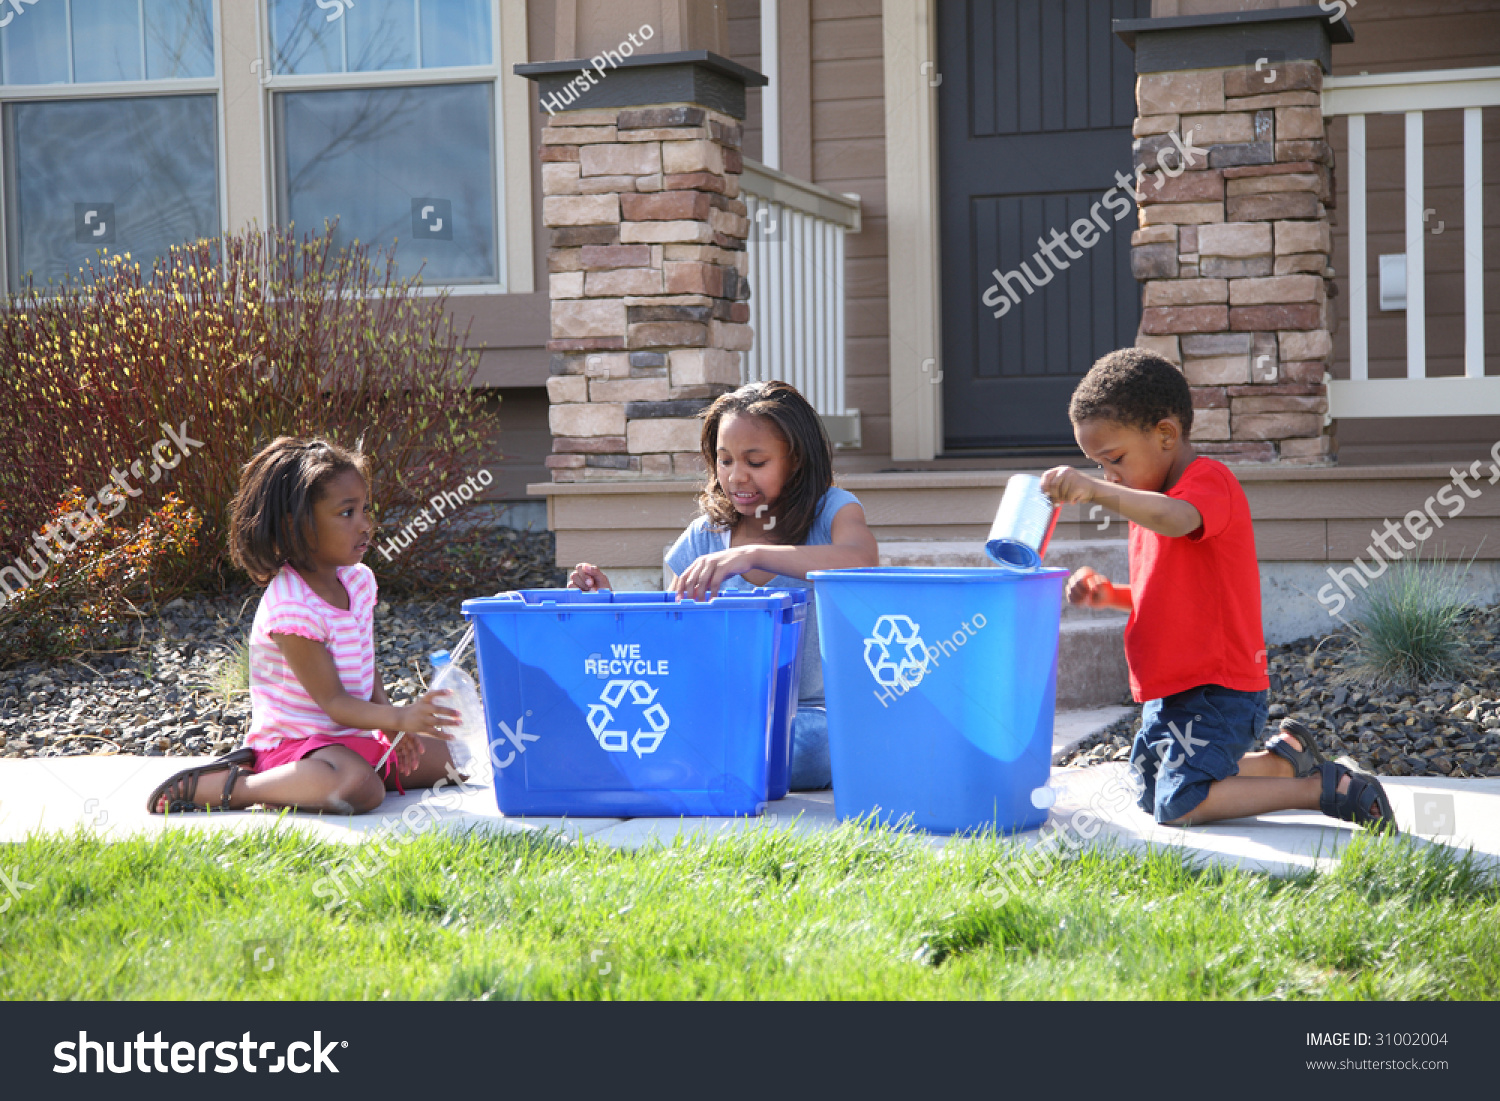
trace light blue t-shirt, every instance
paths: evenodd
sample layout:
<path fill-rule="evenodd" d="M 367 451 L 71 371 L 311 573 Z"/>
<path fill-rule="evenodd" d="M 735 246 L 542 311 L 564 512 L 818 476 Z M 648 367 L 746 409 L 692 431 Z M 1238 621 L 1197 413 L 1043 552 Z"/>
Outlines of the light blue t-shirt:
<path fill-rule="evenodd" d="M 776 575 L 761 587 L 773 589 L 803 589 L 809 591 L 801 664 L 799 703 L 824 707 L 823 685 L 812 583 L 806 579 Z M 666 564 L 680 577 L 697 558 L 729 549 L 730 531 L 713 531 L 707 516 L 700 515 L 684 531 L 666 554 Z M 815 517 L 804 545 L 829 545 L 832 541 L 832 525 L 835 515 L 847 505 L 860 503 L 851 492 L 831 486 L 820 499 Z M 741 576 L 735 576 L 725 583 L 724 589 L 751 590 L 757 587 Z"/>

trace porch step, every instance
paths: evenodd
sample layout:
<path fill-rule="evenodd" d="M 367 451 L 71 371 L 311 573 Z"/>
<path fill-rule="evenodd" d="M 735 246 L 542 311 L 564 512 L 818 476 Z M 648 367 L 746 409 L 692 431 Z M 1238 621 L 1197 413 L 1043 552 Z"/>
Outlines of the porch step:
<path fill-rule="evenodd" d="M 1090 609 L 1063 604 L 1059 644 L 1056 706 L 1061 710 L 1116 705 L 1129 697 L 1128 667 L 1123 652 L 1123 634 L 1128 615 L 1122 611 Z M 881 566 L 911 568 L 998 568 L 985 552 L 982 541 L 894 541 L 879 544 Z M 1083 540 L 1054 540 L 1048 547 L 1044 565 L 1073 571 L 1085 565 L 1122 584 L 1128 580 L 1127 544 L 1125 539 L 1087 539 Z"/>

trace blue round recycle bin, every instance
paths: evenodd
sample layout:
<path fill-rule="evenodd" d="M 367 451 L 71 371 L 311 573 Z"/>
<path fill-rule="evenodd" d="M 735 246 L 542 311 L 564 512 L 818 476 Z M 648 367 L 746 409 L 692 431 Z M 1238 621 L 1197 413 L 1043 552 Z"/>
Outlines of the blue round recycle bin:
<path fill-rule="evenodd" d="M 890 825 L 905 819 L 926 831 L 947 834 L 990 828 L 1006 831 L 1033 829 L 1044 823 L 1048 812 L 1032 805 L 1031 792 L 1046 783 L 1050 773 L 1060 619 L 1066 570 L 875 568 L 813 571 L 828 722 L 835 811 L 840 820 L 870 815 Z"/>

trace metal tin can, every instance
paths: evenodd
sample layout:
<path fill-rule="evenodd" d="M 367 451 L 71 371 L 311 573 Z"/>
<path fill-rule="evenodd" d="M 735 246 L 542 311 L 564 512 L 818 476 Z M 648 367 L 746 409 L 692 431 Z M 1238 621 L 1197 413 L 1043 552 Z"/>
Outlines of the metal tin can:
<path fill-rule="evenodd" d="M 1057 522 L 1060 509 L 1041 489 L 1041 479 L 1033 475 L 1015 474 L 1008 479 L 999 507 L 986 541 L 986 552 L 999 565 L 1017 569 L 1033 569 L 1040 565 Z"/>

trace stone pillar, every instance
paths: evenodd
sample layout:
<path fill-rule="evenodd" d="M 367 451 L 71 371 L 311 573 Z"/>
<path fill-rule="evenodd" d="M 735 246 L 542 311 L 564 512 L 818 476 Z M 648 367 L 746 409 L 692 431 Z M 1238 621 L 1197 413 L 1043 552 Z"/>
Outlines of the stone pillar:
<path fill-rule="evenodd" d="M 1195 414 L 1191 437 L 1198 451 L 1230 461 L 1326 463 L 1335 459 L 1334 438 L 1324 423 L 1327 406 L 1325 373 L 1332 360 L 1334 274 L 1331 264 L 1332 154 L 1324 132 L 1320 93 L 1328 44 L 1325 21 L 1302 13 L 1296 25 L 1262 23 L 1257 32 L 1278 45 L 1259 49 L 1245 28 L 1205 16 L 1186 39 L 1165 39 L 1146 48 L 1147 27 L 1165 21 L 1137 20 L 1137 117 L 1133 131 L 1140 228 L 1132 235 L 1132 270 L 1145 286 L 1138 344 L 1157 351 L 1181 366 L 1193 391 Z M 1286 60 L 1288 44 L 1306 43 L 1305 60 Z M 1163 71 L 1144 71 L 1141 64 L 1171 66 Z M 1180 66 L 1219 61 L 1212 69 Z M 1241 64 L 1223 65 L 1229 50 Z"/>
<path fill-rule="evenodd" d="M 699 410 L 741 383 L 741 352 L 750 347 L 746 241 L 749 225 L 739 192 L 744 80 L 757 74 L 702 52 L 640 58 L 640 64 L 604 73 L 595 95 L 578 97 L 571 109 L 553 110 L 542 135 L 543 219 L 550 232 L 551 374 L 548 384 L 553 451 L 546 461 L 556 482 L 701 476 Z M 519 67 L 571 76 L 588 62 Z M 700 96 L 702 73 L 652 73 L 653 69 L 707 69 L 717 80 Z M 723 94 L 726 65 L 740 94 Z M 542 103 L 557 103 L 545 79 L 539 89 Z"/>

